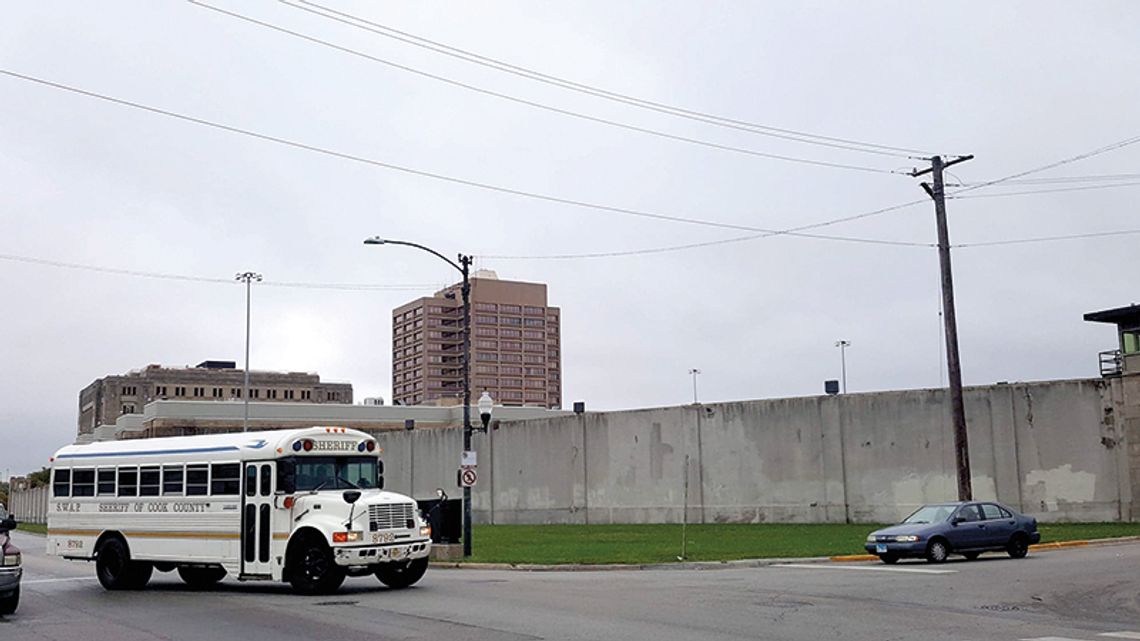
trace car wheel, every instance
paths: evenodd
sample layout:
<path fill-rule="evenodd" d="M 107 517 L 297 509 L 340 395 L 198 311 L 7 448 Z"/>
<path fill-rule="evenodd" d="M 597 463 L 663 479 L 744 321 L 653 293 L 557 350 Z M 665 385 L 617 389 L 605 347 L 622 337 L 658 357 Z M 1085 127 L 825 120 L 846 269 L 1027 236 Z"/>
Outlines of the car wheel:
<path fill-rule="evenodd" d="M 7 597 L 0 599 L 0 616 L 13 614 L 18 607 L 20 595 L 20 590 L 18 586 L 14 592 Z"/>
<path fill-rule="evenodd" d="M 945 541 L 937 539 L 930 542 L 927 548 L 925 558 L 930 563 L 942 563 L 946 561 L 949 554 L 949 548 Z"/>
<path fill-rule="evenodd" d="M 1015 534 L 1011 539 L 1006 548 L 1007 553 L 1011 558 L 1018 559 L 1023 558 L 1027 555 L 1029 546 L 1028 539 L 1022 534 Z"/>
<path fill-rule="evenodd" d="M 335 563 L 331 549 L 324 541 L 315 536 L 307 536 L 291 547 L 288 568 L 289 583 L 300 594 L 327 594 L 336 590 L 344 582 L 346 571 Z"/>
<path fill-rule="evenodd" d="M 181 566 L 176 569 L 180 577 L 186 584 L 192 588 L 199 589 L 211 587 L 219 582 L 225 577 L 226 573 L 225 569 L 221 567 L 201 567 Z"/>
<path fill-rule="evenodd" d="M 899 556 L 892 554 L 883 554 L 879 555 L 879 559 L 885 564 L 891 565 L 896 564 L 899 560 Z"/>
<path fill-rule="evenodd" d="M 980 552 L 966 552 L 962 555 L 968 560 L 976 560 L 980 556 Z"/>
<path fill-rule="evenodd" d="M 388 587 L 394 589 L 401 589 L 411 586 L 423 577 L 428 566 L 428 558 L 424 557 L 404 563 L 388 563 L 380 565 L 375 572 L 378 579 Z"/>
<path fill-rule="evenodd" d="M 145 586 L 149 579 L 154 568 L 150 564 L 131 561 L 129 552 L 124 542 L 117 538 L 109 538 L 99 546 L 96 557 L 96 574 L 101 585 L 108 590 L 124 590 L 139 589 Z"/>

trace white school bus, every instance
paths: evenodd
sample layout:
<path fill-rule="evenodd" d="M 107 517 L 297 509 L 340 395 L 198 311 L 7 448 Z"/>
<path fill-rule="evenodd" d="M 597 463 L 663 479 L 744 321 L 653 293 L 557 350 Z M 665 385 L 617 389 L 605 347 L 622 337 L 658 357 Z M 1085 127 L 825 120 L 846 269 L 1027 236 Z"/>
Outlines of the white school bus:
<path fill-rule="evenodd" d="M 52 458 L 52 489 L 48 520 L 47 553 L 95 563 L 98 580 L 108 590 L 141 589 L 155 571 L 176 571 L 186 583 L 196 587 L 210 586 L 228 575 L 241 580 L 289 581 L 297 592 L 314 594 L 335 591 L 346 577 L 373 574 L 388 587 L 404 588 L 418 581 L 427 569 L 431 531 L 412 498 L 383 490 L 383 466 L 375 439 L 363 432 L 339 427 L 316 428 L 104 442 L 63 447 Z"/>

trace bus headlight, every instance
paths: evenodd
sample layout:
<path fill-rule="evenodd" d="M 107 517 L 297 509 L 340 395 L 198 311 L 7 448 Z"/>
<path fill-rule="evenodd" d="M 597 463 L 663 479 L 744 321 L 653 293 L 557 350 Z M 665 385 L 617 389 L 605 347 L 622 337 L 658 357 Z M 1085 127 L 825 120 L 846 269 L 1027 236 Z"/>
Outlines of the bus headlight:
<path fill-rule="evenodd" d="M 431 536 L 431 525 L 423 525 L 419 529 L 420 536 L 429 537 Z"/>
<path fill-rule="evenodd" d="M 344 543 L 357 542 L 361 541 L 363 537 L 361 531 L 347 531 L 345 532 L 334 532 L 332 538 L 334 543 Z"/>
<path fill-rule="evenodd" d="M 22 560 L 21 553 L 12 553 L 4 554 L 2 563 L 4 567 L 13 567 L 20 566 Z"/>

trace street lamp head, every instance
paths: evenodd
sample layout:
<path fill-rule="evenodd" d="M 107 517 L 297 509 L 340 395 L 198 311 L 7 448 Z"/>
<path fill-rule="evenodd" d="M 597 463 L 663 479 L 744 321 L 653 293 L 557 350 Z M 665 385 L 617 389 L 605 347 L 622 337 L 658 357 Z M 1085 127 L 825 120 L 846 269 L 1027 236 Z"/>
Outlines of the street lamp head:
<path fill-rule="evenodd" d="M 368 238 L 363 241 L 365 245 L 382 245 L 387 243 L 388 241 L 378 236 L 374 237 Z"/>
<path fill-rule="evenodd" d="M 492 415 L 494 405 L 494 401 L 488 392 L 484 391 L 478 401 L 478 409 L 484 430 L 486 430 Z"/>

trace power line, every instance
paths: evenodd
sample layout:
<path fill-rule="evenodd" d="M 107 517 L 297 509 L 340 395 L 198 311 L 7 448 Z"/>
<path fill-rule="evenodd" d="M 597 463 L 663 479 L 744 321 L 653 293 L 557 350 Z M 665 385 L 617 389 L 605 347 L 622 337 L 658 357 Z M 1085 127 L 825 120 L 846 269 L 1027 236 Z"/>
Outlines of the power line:
<path fill-rule="evenodd" d="M 487 89 L 404 65 L 354 49 L 241 14 L 193 0 L 187 0 L 192 4 L 224 15 L 375 62 L 396 69 L 482 94 L 575 118 L 668 139 L 746 155 L 795 163 L 864 172 L 887 174 L 903 174 L 898 171 L 873 167 L 811 159 L 764 152 L 688 137 L 590 115 L 537 102 Z"/>
<path fill-rule="evenodd" d="M 665 253 L 737 243 L 780 235 L 795 235 L 799 232 L 870 217 L 909 207 L 926 202 L 925 200 L 915 200 L 849 216 L 827 220 L 784 230 L 775 230 L 763 233 L 703 242 L 643 249 L 571 254 L 531 255 L 481 255 L 479 258 L 505 260 L 564 260 L 621 257 Z M 916 247 L 934 247 L 934 243 L 924 243 L 901 241 L 887 241 L 875 239 L 846 238 L 848 241 Z"/>
<path fill-rule="evenodd" d="M 1140 173 L 1125 173 L 1123 174 L 1115 174 L 1040 178 L 1017 180 L 1008 180 L 1002 181 L 1002 185 L 1040 185 L 1094 182 L 1105 182 L 1127 180 L 1140 180 Z M 959 184 L 946 186 L 965 187 L 971 187 L 993 181 L 979 181 L 977 182 L 963 182 Z"/>
<path fill-rule="evenodd" d="M 770 234 L 774 230 L 744 225 L 711 221 L 601 204 L 533 192 L 412 168 L 283 138 L 118 98 L 35 77 L 0 69 L 0 74 L 49 87 L 164 116 L 298 149 L 427 178 L 548 202 L 642 218 L 719 228 L 740 230 Z M 890 244 L 907 244 L 887 241 L 795 232 L 781 232 L 787 235 L 838 241 L 857 242 L 884 242 Z"/>
<path fill-rule="evenodd" d="M 977 194 L 962 196 L 951 196 L 951 198 L 956 199 L 997 198 L 1041 194 L 1107 189 L 1114 188 L 1140 186 L 1140 182 L 1124 182 L 1118 183 L 1092 185 L 1047 189 L 1028 190 L 1012 192 L 985 194 Z"/>
<path fill-rule="evenodd" d="M 167 280 L 230 285 L 241 284 L 231 278 L 223 278 L 126 269 L 8 254 L 0 254 L 0 260 L 44 266 L 127 276 Z M 263 281 L 259 284 L 272 287 L 353 291 L 420 291 L 439 287 L 439 284 L 416 284 L 394 285 L 337 283 Z"/>
<path fill-rule="evenodd" d="M 1062 166 L 1132 145 L 1140 142 L 1140 136 L 1133 136 L 1080 154 L 1044 165 L 996 179 L 977 183 L 957 190 L 946 195 L 953 196 L 958 194 L 1003 183 L 1032 174 Z"/>
<path fill-rule="evenodd" d="M 1041 237 L 1037 237 L 969 243 L 954 245 L 955 248 L 964 248 L 1021 244 L 1094 238 L 1140 234 L 1140 229 L 1128 229 L 1113 231 Z"/>
<path fill-rule="evenodd" d="M 287 6 L 382 36 L 475 64 L 539 82 L 637 107 L 718 126 L 803 143 L 861 152 L 911 158 L 913 154 L 928 156 L 933 152 L 864 142 L 764 125 L 674 106 L 603 89 L 523 67 L 406 32 L 348 13 L 318 3 L 302 0 L 298 3 L 281 0 Z"/>

